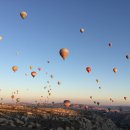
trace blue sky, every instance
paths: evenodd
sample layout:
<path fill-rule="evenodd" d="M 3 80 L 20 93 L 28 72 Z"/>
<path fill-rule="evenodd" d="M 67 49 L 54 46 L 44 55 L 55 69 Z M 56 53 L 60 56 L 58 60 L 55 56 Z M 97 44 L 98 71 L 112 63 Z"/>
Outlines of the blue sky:
<path fill-rule="evenodd" d="M 46 81 L 50 80 L 53 92 L 50 100 L 61 101 L 65 99 L 69 99 L 74 102 L 92 103 L 88 97 L 92 95 L 94 99 L 101 102 L 101 104 L 109 104 L 109 98 L 111 97 L 115 100 L 115 104 L 119 104 L 130 105 L 130 83 L 129 79 L 130 75 L 130 60 L 128 60 L 124 57 L 128 54 L 130 55 L 130 25 L 129 27 L 130 19 L 130 0 L 121 0 L 97 0 L 81 0 L 74 1 L 76 0 L 47 0 L 49 1 L 42 0 L 34 1 L 24 0 L 11 0 L 13 1 L 5 0 L 1 0 L 0 7 L 0 14 L 1 18 L 0 23 L 0 35 L 4 37 L 0 44 L 0 73 L 1 71 L 0 82 L 1 94 L 6 100 L 10 100 L 11 91 L 19 90 L 21 100 L 32 101 L 39 97 L 40 95 L 47 96 L 47 92 L 42 88 L 47 84 Z M 59 50 L 64 47 L 69 49 L 70 53 L 69 57 L 64 62 L 59 54 Z M 33 79 L 30 75 L 31 71 L 29 69 L 29 65 L 35 66 L 34 71 L 38 72 L 38 76 Z M 21 11 L 25 11 L 29 14 L 25 20 L 21 19 L 20 14 Z M 11 69 L 13 65 L 17 65 L 20 69 L 14 74 Z M 92 67 L 92 73 L 88 74 L 85 69 L 88 65 Z M 114 75 L 113 70 L 114 66 L 118 68 L 118 73 Z M 79 32 L 80 28 L 84 28 L 86 31 L 82 34 Z M 49 74 L 55 75 L 53 80 L 49 79 Z M 57 86 L 58 79 L 62 83 L 60 87 Z M 107 47 L 109 42 L 113 44 L 112 48 Z M 37 70 L 38 67 L 42 67 L 43 71 L 39 72 Z M 128 96 L 127 102 L 124 102 L 123 97 Z M 99 85 L 95 81 L 97 78 L 101 81 Z M 18 50 L 20 55 L 15 55 Z M 47 60 L 50 60 L 50 64 L 47 64 Z M 25 76 L 25 72 L 29 74 L 29 76 Z M 48 76 L 44 75 L 48 71 Z M 101 91 L 97 88 L 101 86 Z M 29 91 L 26 91 L 28 87 Z"/>

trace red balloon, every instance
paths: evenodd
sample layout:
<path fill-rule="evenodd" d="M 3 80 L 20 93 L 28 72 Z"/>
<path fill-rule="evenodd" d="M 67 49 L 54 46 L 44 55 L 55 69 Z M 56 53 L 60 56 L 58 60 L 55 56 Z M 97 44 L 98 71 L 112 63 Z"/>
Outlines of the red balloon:
<path fill-rule="evenodd" d="M 34 78 L 37 74 L 34 70 L 33 72 L 31 72 L 32 77 Z"/>
<path fill-rule="evenodd" d="M 91 67 L 87 67 L 86 70 L 89 74 L 91 71 Z"/>

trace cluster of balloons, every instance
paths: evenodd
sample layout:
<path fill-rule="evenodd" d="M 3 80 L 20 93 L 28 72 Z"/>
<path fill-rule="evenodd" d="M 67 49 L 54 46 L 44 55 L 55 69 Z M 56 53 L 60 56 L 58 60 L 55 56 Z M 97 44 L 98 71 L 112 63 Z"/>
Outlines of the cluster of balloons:
<path fill-rule="evenodd" d="M 69 56 L 70 52 L 67 48 L 61 48 L 59 52 L 60 55 L 63 60 L 67 60 L 65 59 Z M 26 11 L 22 11 L 20 14 L 20 15 L 23 20 L 26 19 L 28 15 Z M 31 75 L 34 79 L 35 76 L 37 76 L 37 72 L 32 70 L 34 69 L 33 68 L 35 67 L 31 66 L 30 65 Z M 64 100 L 64 106 L 69 107 L 71 104 L 72 103 L 68 100 Z M 88 73 L 91 73 L 92 69 L 89 65 L 88 67 L 87 65 L 86 70 Z M 14 72 L 18 71 L 19 67 L 17 66 L 13 66 L 12 69 Z M 119 72 L 118 71 L 118 70 L 115 66 L 113 69 L 114 74 L 115 73 Z M 85 31 L 85 29 L 84 28 L 80 28 L 80 33 L 84 33 Z M 51 94 L 51 90 L 50 85 L 48 91 L 49 97 Z M 109 42 L 108 45 L 111 49 L 112 47 L 112 42 Z M 12 101 L 15 97 L 15 93 L 13 93 L 11 97 L 12 99 Z M 20 102 L 20 98 L 16 98 L 16 101 L 17 103 Z M 99 105 L 101 103 L 94 101 L 94 105 L 95 104 Z M 39 70 L 37 71 L 41 71 L 43 69 L 40 67 L 36 69 Z M 126 59 L 130 59 L 130 56 L 128 55 L 126 55 Z M 4 37 L 0 36 L 0 41 L 4 39 L 2 38 Z M 53 79 L 53 75 L 51 73 L 50 78 Z M 56 83 L 59 85 L 62 83 L 59 81 Z M 110 101 L 114 102 L 115 101 L 111 98 L 110 97 Z M 99 83 L 99 81 L 100 80 L 96 79 L 96 82 Z M 91 101 L 93 98 L 91 95 L 90 97 Z M 124 100 L 127 100 L 127 97 L 124 97 Z M 48 59 L 47 63 L 49 64 L 50 62 Z M 15 53 L 18 55 L 19 55 L 19 52 Z M 45 89 L 48 87 L 46 86 L 43 88 Z M 29 74 L 25 73 L 26 76 L 29 76 L 27 75 Z M 48 84 L 51 82 L 47 81 Z M 101 89 L 101 86 L 98 88 Z M 48 74 L 46 71 L 46 75 Z M 17 89 L 17 93 L 18 95 L 18 91 Z M 40 97 L 43 98 L 43 96 Z M 2 97 L 1 100 L 3 100 Z"/>

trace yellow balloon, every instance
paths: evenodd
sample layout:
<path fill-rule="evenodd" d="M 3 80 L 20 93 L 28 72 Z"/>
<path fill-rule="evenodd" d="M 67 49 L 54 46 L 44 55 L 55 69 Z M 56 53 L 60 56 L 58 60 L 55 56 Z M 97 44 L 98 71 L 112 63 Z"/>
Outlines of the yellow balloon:
<path fill-rule="evenodd" d="M 33 66 L 30 66 L 30 70 L 34 69 L 33 68 Z"/>
<path fill-rule="evenodd" d="M 0 36 L 0 41 L 4 39 L 2 38 L 4 37 Z"/>

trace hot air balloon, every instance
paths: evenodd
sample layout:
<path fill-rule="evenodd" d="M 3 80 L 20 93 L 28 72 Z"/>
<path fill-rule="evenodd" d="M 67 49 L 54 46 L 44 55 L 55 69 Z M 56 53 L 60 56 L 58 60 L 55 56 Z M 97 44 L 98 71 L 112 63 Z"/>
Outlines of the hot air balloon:
<path fill-rule="evenodd" d="M 12 100 L 16 97 L 14 95 L 11 96 Z"/>
<path fill-rule="evenodd" d="M 64 61 L 68 56 L 69 54 L 69 50 L 65 48 L 62 48 L 59 52 L 60 54 Z"/>
<path fill-rule="evenodd" d="M 23 11 L 20 13 L 21 18 L 24 19 L 27 17 L 27 12 Z"/>
<path fill-rule="evenodd" d="M 128 97 L 124 97 L 124 100 L 128 99 L 126 98 Z"/>
<path fill-rule="evenodd" d="M 110 48 L 111 46 L 112 48 L 112 43 L 111 42 L 108 44 Z"/>
<path fill-rule="evenodd" d="M 16 98 L 16 101 L 17 103 L 20 102 L 20 98 Z"/>
<path fill-rule="evenodd" d="M 96 79 L 96 82 L 99 83 L 99 81 L 100 80 Z"/>
<path fill-rule="evenodd" d="M 18 66 L 13 66 L 12 69 L 15 73 L 18 69 Z"/>
<path fill-rule="evenodd" d="M 0 41 L 4 39 L 2 38 L 4 37 L 0 36 Z"/>
<path fill-rule="evenodd" d="M 129 55 L 126 55 L 126 58 L 129 59 L 130 57 Z"/>
<path fill-rule="evenodd" d="M 98 101 L 97 103 L 98 107 L 100 104 Z"/>
<path fill-rule="evenodd" d="M 47 81 L 48 85 L 50 82 L 51 81 Z"/>
<path fill-rule="evenodd" d="M 50 75 L 51 78 L 53 78 L 53 75 Z"/>
<path fill-rule="evenodd" d="M 101 89 L 101 87 L 98 88 Z"/>
<path fill-rule="evenodd" d="M 34 78 L 37 74 L 34 70 L 33 72 L 31 72 L 32 77 Z"/>
<path fill-rule="evenodd" d="M 47 61 L 47 63 L 50 63 L 50 61 Z"/>
<path fill-rule="evenodd" d="M 114 73 L 117 73 L 118 69 L 117 68 L 113 68 Z"/>
<path fill-rule="evenodd" d="M 25 76 L 28 76 L 27 72 L 26 74 L 25 72 Z"/>
<path fill-rule="evenodd" d="M 38 68 L 39 71 L 43 70 L 41 69 L 43 68 Z"/>
<path fill-rule="evenodd" d="M 64 100 L 64 106 L 66 107 L 70 107 L 71 103 L 69 100 Z"/>
<path fill-rule="evenodd" d="M 59 81 L 56 83 L 59 85 L 62 83 Z"/>
<path fill-rule="evenodd" d="M 80 28 L 80 32 L 83 33 L 85 32 L 85 29 L 84 28 Z"/>
<path fill-rule="evenodd" d="M 30 70 L 34 69 L 33 68 L 33 66 L 30 66 Z"/>
<path fill-rule="evenodd" d="M 90 99 L 92 99 L 92 96 L 90 96 Z"/>
<path fill-rule="evenodd" d="M 45 85 L 44 89 L 48 88 L 46 87 Z"/>
<path fill-rule="evenodd" d="M 94 104 L 96 104 L 96 101 L 94 101 Z"/>
<path fill-rule="evenodd" d="M 110 98 L 110 101 L 112 101 L 112 98 Z"/>
<path fill-rule="evenodd" d="M 89 74 L 91 71 L 91 67 L 86 67 L 86 70 Z"/>
<path fill-rule="evenodd" d="M 52 102 L 53 106 L 55 103 L 56 102 Z"/>

